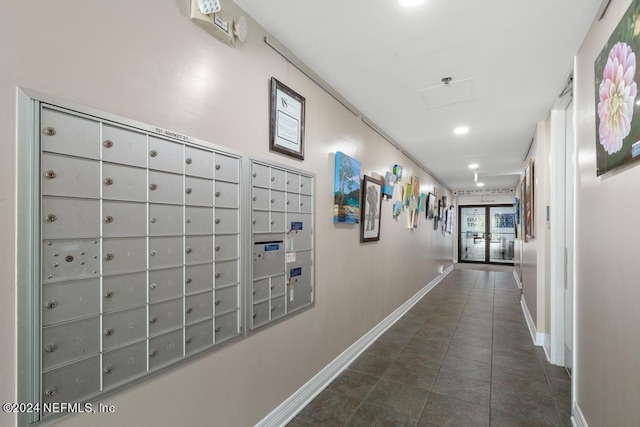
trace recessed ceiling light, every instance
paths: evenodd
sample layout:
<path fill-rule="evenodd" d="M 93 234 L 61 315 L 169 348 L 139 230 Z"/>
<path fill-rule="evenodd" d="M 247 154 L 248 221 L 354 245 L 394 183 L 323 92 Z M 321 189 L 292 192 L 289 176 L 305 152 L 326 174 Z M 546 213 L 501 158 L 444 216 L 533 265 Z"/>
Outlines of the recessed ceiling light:
<path fill-rule="evenodd" d="M 479 187 L 483 187 L 484 185 L 484 183 L 478 182 L 476 185 Z"/>
<path fill-rule="evenodd" d="M 419 5 L 423 3 L 424 3 L 425 0 L 399 0 L 400 4 L 406 7 L 411 7 Z"/>
<path fill-rule="evenodd" d="M 456 128 L 455 127 L 454 132 L 455 134 L 460 135 L 467 134 L 469 131 L 469 127 L 465 126 L 460 126 Z"/>
<path fill-rule="evenodd" d="M 471 169 L 476 169 L 480 166 L 479 165 L 474 163 L 475 164 L 469 164 L 468 168 L 469 167 Z"/>

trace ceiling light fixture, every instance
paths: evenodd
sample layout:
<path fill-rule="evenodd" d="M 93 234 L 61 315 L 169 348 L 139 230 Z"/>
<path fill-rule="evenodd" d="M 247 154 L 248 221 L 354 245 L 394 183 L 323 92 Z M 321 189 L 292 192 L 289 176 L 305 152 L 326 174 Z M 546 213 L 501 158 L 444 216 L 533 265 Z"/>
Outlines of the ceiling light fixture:
<path fill-rule="evenodd" d="M 423 3 L 424 3 L 425 0 L 399 0 L 400 4 L 406 7 L 412 7 L 417 6 Z"/>
<path fill-rule="evenodd" d="M 460 126 L 454 129 L 454 133 L 458 135 L 463 135 L 468 133 L 469 131 L 469 127 L 465 126 Z"/>
<path fill-rule="evenodd" d="M 479 165 L 474 163 L 475 164 L 470 164 L 467 166 L 471 169 L 478 169 Z"/>
<path fill-rule="evenodd" d="M 474 172 L 474 181 L 477 182 L 478 182 L 478 172 L 476 172 L 478 171 Z"/>
<path fill-rule="evenodd" d="M 483 187 L 484 185 L 484 183 L 480 182 L 479 181 L 476 185 L 479 187 Z"/>

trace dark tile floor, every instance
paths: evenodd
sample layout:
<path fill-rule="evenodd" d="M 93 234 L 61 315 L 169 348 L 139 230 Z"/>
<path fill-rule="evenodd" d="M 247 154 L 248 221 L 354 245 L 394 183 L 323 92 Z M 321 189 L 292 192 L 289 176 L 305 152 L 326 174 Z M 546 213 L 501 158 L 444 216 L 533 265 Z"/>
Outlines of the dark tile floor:
<path fill-rule="evenodd" d="M 570 380 L 564 369 L 547 363 L 543 351 L 533 345 L 519 302 L 520 295 L 511 272 L 456 269 L 424 297 L 365 351 L 291 422 L 290 426 L 504 426 L 570 426 Z"/>

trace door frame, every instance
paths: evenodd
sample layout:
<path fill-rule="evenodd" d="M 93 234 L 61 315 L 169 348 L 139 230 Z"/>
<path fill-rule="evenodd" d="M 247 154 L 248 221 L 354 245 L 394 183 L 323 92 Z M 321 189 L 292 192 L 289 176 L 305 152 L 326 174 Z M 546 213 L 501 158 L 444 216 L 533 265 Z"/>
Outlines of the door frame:
<path fill-rule="evenodd" d="M 490 221 L 486 220 L 489 216 L 490 208 L 495 207 L 513 207 L 513 204 L 502 204 L 480 204 L 458 205 L 458 238 L 457 236 L 458 243 L 458 263 L 477 264 L 484 264 L 499 265 L 514 266 L 514 261 L 508 262 L 494 262 L 490 261 L 490 241 L 485 240 L 485 261 L 467 260 L 462 260 L 462 208 L 485 208 L 485 234 L 490 233 Z"/>

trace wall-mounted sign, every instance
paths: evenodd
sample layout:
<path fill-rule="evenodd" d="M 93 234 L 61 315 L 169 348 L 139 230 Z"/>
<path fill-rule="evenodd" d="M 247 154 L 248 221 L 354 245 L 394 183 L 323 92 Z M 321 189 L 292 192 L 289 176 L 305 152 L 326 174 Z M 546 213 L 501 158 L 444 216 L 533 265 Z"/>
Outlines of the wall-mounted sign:
<path fill-rule="evenodd" d="M 271 84 L 270 125 L 270 150 L 282 153 L 299 159 L 304 161 L 304 131 L 305 109 L 305 98 L 286 86 L 272 76 Z"/>

